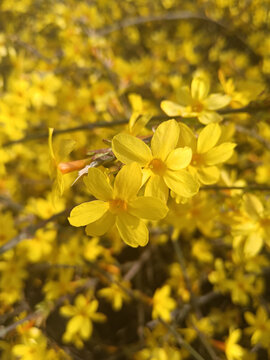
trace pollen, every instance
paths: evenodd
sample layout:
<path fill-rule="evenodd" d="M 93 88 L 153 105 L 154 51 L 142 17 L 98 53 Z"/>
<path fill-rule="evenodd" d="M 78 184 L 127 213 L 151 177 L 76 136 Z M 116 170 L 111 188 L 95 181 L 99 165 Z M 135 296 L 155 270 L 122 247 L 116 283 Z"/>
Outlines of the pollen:
<path fill-rule="evenodd" d="M 150 162 L 149 167 L 155 174 L 162 176 L 162 174 L 163 176 L 167 168 L 166 164 L 161 160 L 159 159 L 154 159 Z"/>
<path fill-rule="evenodd" d="M 110 201 L 109 204 L 110 211 L 114 214 L 119 214 L 119 213 L 127 211 L 127 204 L 124 200 L 120 199 L 114 199 Z"/>

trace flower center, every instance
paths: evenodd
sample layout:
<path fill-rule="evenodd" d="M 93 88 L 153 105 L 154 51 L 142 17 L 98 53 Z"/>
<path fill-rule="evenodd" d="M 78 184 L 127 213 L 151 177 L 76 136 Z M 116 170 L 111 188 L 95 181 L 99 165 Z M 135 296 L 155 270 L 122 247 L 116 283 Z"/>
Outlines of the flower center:
<path fill-rule="evenodd" d="M 260 221 L 260 225 L 263 227 L 270 227 L 270 217 L 268 218 L 262 218 Z"/>
<path fill-rule="evenodd" d="M 127 211 L 127 204 L 124 200 L 118 199 L 114 199 L 109 201 L 109 207 L 110 211 L 114 214 L 119 214 L 119 213 Z"/>
<path fill-rule="evenodd" d="M 194 103 L 192 105 L 192 111 L 198 113 L 203 112 L 201 111 L 205 108 L 204 107 L 202 103 L 198 101 L 194 101 Z"/>
<path fill-rule="evenodd" d="M 191 163 L 191 165 L 196 167 L 197 166 L 201 165 L 203 163 L 203 159 L 202 155 L 197 153 L 193 153 Z"/>
<path fill-rule="evenodd" d="M 161 160 L 159 159 L 154 159 L 150 162 L 149 167 L 155 174 L 162 176 L 162 174 L 163 176 L 167 168 L 166 164 Z"/>

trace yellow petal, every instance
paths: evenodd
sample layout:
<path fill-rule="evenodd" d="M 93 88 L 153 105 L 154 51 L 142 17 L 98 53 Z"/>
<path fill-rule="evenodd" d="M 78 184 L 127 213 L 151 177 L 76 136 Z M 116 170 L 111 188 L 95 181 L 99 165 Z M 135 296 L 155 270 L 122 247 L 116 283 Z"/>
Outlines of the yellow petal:
<path fill-rule="evenodd" d="M 145 168 L 143 169 L 142 170 L 142 185 L 144 185 L 149 178 L 153 173 L 149 168 Z"/>
<path fill-rule="evenodd" d="M 167 171 L 164 177 L 164 180 L 167 186 L 178 195 L 185 197 L 190 197 L 194 195 L 198 192 L 199 188 L 199 184 L 196 182 L 191 174 L 184 170 L 180 170 L 178 171 Z"/>
<path fill-rule="evenodd" d="M 117 175 L 115 179 L 114 188 L 114 198 L 119 198 L 127 201 L 132 198 L 136 196 L 142 184 L 142 172 L 140 166 L 135 162 L 128 165 L 123 166 Z"/>
<path fill-rule="evenodd" d="M 87 304 L 87 300 L 85 296 L 83 294 L 79 294 L 76 298 L 75 303 L 76 308 L 81 309 L 83 309 Z"/>
<path fill-rule="evenodd" d="M 49 128 L 49 136 L 48 140 L 49 150 L 50 155 L 52 159 L 56 160 L 55 157 L 55 156 L 52 143 L 52 137 L 54 129 L 55 128 Z"/>
<path fill-rule="evenodd" d="M 190 163 L 192 158 L 192 152 L 191 148 L 187 147 L 183 147 L 185 148 L 178 148 L 173 150 L 169 155 L 166 161 L 166 166 L 167 164 L 168 169 L 174 170 L 178 170 L 186 168 Z"/>
<path fill-rule="evenodd" d="M 235 148 L 236 144 L 227 142 L 229 143 L 223 143 L 211 149 L 206 153 L 203 156 L 203 157 L 205 164 L 210 165 L 214 165 L 219 164 L 226 161 L 231 157 L 233 153 L 233 149 Z"/>
<path fill-rule="evenodd" d="M 79 332 L 84 323 L 84 319 L 82 315 L 77 315 L 75 316 L 69 320 L 66 328 L 66 332 L 71 334 L 75 334 L 75 333 Z"/>
<path fill-rule="evenodd" d="M 199 181 L 203 184 L 208 185 L 216 183 L 218 181 L 220 174 L 219 169 L 215 166 L 211 166 L 209 167 L 205 167 L 197 169 L 197 177 Z"/>
<path fill-rule="evenodd" d="M 214 123 L 213 123 L 204 127 L 202 131 L 200 133 L 198 138 L 197 147 L 197 152 L 200 153 L 204 153 L 213 148 L 217 143 L 221 135 L 221 129 L 219 125 Z"/>
<path fill-rule="evenodd" d="M 162 160 L 165 161 L 168 155 L 176 146 L 178 141 L 179 135 L 180 130 L 178 124 L 175 120 L 170 120 L 160 124 L 156 130 L 152 138 L 151 145 L 153 156 Z"/>
<path fill-rule="evenodd" d="M 143 108 L 143 104 L 142 97 L 139 95 L 135 93 L 132 93 L 128 95 L 128 99 L 131 105 L 133 113 L 134 112 L 142 112 Z"/>
<path fill-rule="evenodd" d="M 107 211 L 101 218 L 87 225 L 85 230 L 87 235 L 92 236 L 100 236 L 104 234 L 111 229 L 115 222 L 115 216 L 109 211 Z"/>
<path fill-rule="evenodd" d="M 196 145 L 197 141 L 195 136 L 192 131 L 186 124 L 180 123 L 179 124 L 180 132 L 179 136 L 178 145 L 179 147 L 183 147 L 187 146 L 191 148 L 193 152 L 196 150 Z"/>
<path fill-rule="evenodd" d="M 87 309 L 87 314 L 91 316 L 94 312 L 95 313 L 98 308 L 99 304 L 97 300 L 92 300 L 89 305 Z"/>
<path fill-rule="evenodd" d="M 125 164 L 129 164 L 133 162 L 136 162 L 143 166 L 145 165 L 151 160 L 152 156 L 150 148 L 141 140 L 133 136 L 128 134 L 120 133 L 113 138 L 112 143 L 112 148 L 113 152 L 118 160 Z"/>
<path fill-rule="evenodd" d="M 66 317 L 71 317 L 75 315 L 76 314 L 76 310 L 73 306 L 69 305 L 65 305 L 67 306 L 62 306 L 60 309 L 60 314 Z"/>
<path fill-rule="evenodd" d="M 246 212 L 252 219 L 257 220 L 259 219 L 264 210 L 263 206 L 260 200 L 254 195 L 250 194 L 247 194 L 243 196 L 243 205 Z"/>
<path fill-rule="evenodd" d="M 179 104 L 185 106 L 185 107 L 188 106 L 192 105 L 193 101 L 189 88 L 186 86 L 185 86 L 178 89 L 177 90 L 177 96 Z"/>
<path fill-rule="evenodd" d="M 139 135 L 143 129 L 147 124 L 150 120 L 152 116 L 150 115 L 143 115 L 135 118 L 137 119 L 136 120 L 134 124 L 133 122 L 133 126 L 131 122 L 133 115 L 131 118 L 129 122 L 129 130 L 130 134 L 134 135 L 135 137 L 138 133 Z M 134 115 L 136 115 L 135 113 Z"/>
<path fill-rule="evenodd" d="M 161 109 L 169 116 L 181 116 L 184 111 L 185 111 L 185 107 L 182 106 L 171 101 L 164 100 L 166 101 L 162 101 L 160 107 L 161 105 Z"/>
<path fill-rule="evenodd" d="M 164 202 L 166 203 L 168 198 L 168 192 L 169 194 L 168 188 L 164 181 L 162 177 L 158 175 L 152 175 L 146 185 L 145 192 L 145 196 L 155 197 L 160 199 Z"/>
<path fill-rule="evenodd" d="M 84 182 L 87 187 L 89 191 L 95 198 L 106 201 L 112 198 L 113 192 L 113 190 L 110 184 L 109 185 L 109 180 L 107 176 L 99 169 L 95 168 L 90 168 L 88 171 L 88 176 L 84 177 Z"/>
<path fill-rule="evenodd" d="M 244 316 L 246 320 L 249 325 L 254 325 L 256 320 L 256 318 L 253 313 L 249 312 L 245 312 L 244 315 Z"/>
<path fill-rule="evenodd" d="M 116 226 L 119 232 L 120 236 L 126 244 L 133 247 L 144 246 L 148 243 L 149 237 L 148 229 L 143 221 L 127 213 L 124 213 L 120 215 L 122 216 L 118 216 L 116 222 Z"/>
<path fill-rule="evenodd" d="M 99 219 L 107 212 L 109 208 L 109 203 L 98 200 L 95 200 L 97 201 L 86 202 L 79 205 L 72 209 L 70 216 L 68 219 L 71 225 L 78 227 L 80 226 L 84 226 L 95 221 Z"/>
<path fill-rule="evenodd" d="M 84 318 L 84 321 L 82 327 L 80 328 L 80 332 L 82 339 L 86 340 L 87 339 L 91 336 L 93 331 L 93 327 L 92 323 L 88 318 Z"/>
<path fill-rule="evenodd" d="M 62 139 L 58 145 L 57 148 L 57 152 L 59 160 L 62 160 L 66 158 L 73 150 L 76 145 L 76 141 L 72 139 Z"/>
<path fill-rule="evenodd" d="M 257 255 L 260 251 L 263 245 L 263 240 L 262 236 L 258 233 L 251 233 L 248 237 L 245 242 L 244 249 L 244 253 L 247 257 L 251 257 Z"/>
<path fill-rule="evenodd" d="M 192 80 L 191 87 L 191 92 L 192 98 L 197 100 L 201 100 L 205 99 L 209 91 L 210 85 L 208 80 L 198 77 L 196 77 Z"/>
<path fill-rule="evenodd" d="M 129 213 L 139 218 L 147 219 L 152 220 L 157 220 L 161 219 L 165 217 L 168 211 L 168 209 L 164 202 L 158 198 L 142 196 L 137 198 L 131 202 L 129 204 Z"/>
<path fill-rule="evenodd" d="M 231 99 L 232 98 L 228 95 L 216 94 L 211 94 L 208 98 L 203 101 L 203 105 L 204 104 L 206 109 L 212 110 L 216 110 L 222 108 L 226 106 L 230 103 Z"/>
<path fill-rule="evenodd" d="M 213 111 L 204 111 L 198 115 L 198 119 L 202 124 L 206 125 L 212 123 L 218 123 L 222 121 L 222 116 L 217 113 Z"/>

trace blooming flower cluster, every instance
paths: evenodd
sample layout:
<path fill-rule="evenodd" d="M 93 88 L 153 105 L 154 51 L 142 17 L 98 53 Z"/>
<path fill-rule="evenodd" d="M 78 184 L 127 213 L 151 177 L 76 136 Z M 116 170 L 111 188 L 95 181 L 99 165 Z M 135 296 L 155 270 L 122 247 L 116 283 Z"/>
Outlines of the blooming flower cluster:
<path fill-rule="evenodd" d="M 150 147 L 142 140 L 132 135 L 121 133 L 112 138 L 112 150 L 117 160 L 124 164 L 115 178 L 113 188 L 110 184 L 109 178 L 100 169 L 89 168 L 85 183 L 89 191 L 97 200 L 82 204 L 74 208 L 71 213 L 69 219 L 70 224 L 74 226 L 86 226 L 86 233 L 91 236 L 100 236 L 104 234 L 115 224 L 122 239 L 129 245 L 134 247 L 147 245 L 148 239 L 148 233 L 145 223 L 140 219 L 157 220 L 164 218 L 167 213 L 166 205 L 170 191 L 177 196 L 183 198 L 190 198 L 197 194 L 201 184 L 212 184 L 218 181 L 220 171 L 216 165 L 223 163 L 232 156 L 235 144 L 230 142 L 219 142 L 221 135 L 221 127 L 217 124 L 209 124 L 199 133 L 198 140 L 188 127 L 173 120 L 168 120 L 159 125 L 152 136 Z M 140 188 L 144 195 L 137 197 Z"/>

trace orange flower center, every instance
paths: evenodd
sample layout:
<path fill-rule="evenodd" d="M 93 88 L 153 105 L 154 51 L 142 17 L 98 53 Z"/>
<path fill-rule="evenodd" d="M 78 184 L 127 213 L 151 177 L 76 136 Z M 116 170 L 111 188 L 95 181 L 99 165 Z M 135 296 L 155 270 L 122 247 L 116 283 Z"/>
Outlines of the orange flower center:
<path fill-rule="evenodd" d="M 193 153 L 192 158 L 191 165 L 196 167 L 197 166 L 201 165 L 203 163 L 203 159 L 202 155 L 197 153 Z"/>
<path fill-rule="evenodd" d="M 194 101 L 194 103 L 192 105 L 192 112 L 194 112 L 198 113 L 202 112 L 204 108 L 203 104 L 199 101 Z"/>
<path fill-rule="evenodd" d="M 159 159 L 154 159 L 150 162 L 149 167 L 155 174 L 162 176 L 162 174 L 163 176 L 167 168 L 166 164 L 161 160 Z"/>
<path fill-rule="evenodd" d="M 270 218 L 262 218 L 260 221 L 261 226 L 264 227 L 270 227 Z"/>
<path fill-rule="evenodd" d="M 114 199 L 110 201 L 109 202 L 109 207 L 110 211 L 114 214 L 119 214 L 119 213 L 127 211 L 127 204 L 124 200 L 118 199 Z"/>

